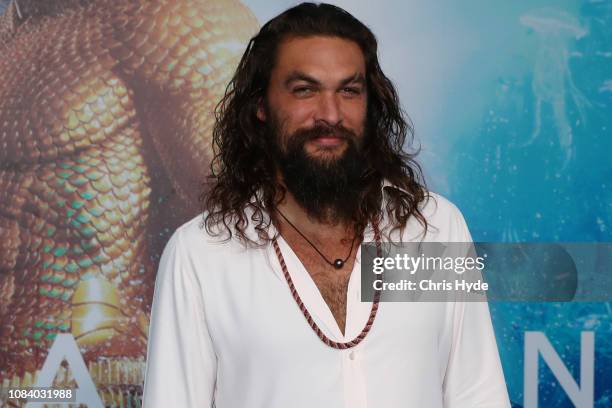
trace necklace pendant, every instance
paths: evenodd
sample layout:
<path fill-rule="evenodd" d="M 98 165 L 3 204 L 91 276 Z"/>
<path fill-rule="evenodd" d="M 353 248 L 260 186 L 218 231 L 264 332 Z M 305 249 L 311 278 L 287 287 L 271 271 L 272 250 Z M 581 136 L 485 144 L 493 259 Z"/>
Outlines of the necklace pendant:
<path fill-rule="evenodd" d="M 336 259 L 333 264 L 334 268 L 337 269 L 341 269 L 343 267 L 344 263 L 344 261 L 340 259 Z"/>

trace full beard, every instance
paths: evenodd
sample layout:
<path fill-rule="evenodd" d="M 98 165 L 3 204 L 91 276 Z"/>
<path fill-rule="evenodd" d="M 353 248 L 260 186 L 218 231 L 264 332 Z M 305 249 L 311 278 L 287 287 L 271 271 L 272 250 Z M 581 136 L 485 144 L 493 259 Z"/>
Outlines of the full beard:
<path fill-rule="evenodd" d="M 335 224 L 355 219 L 360 203 L 364 188 L 362 178 L 365 168 L 365 161 L 357 144 L 355 134 L 343 128 L 324 126 L 318 126 L 311 129 L 299 130 L 288 137 L 284 137 L 277 129 L 273 134 L 275 160 L 287 189 L 310 217 L 320 222 Z M 347 145 L 343 153 L 337 156 L 325 155 L 321 157 L 313 157 L 306 152 L 305 146 L 306 142 L 326 134 L 332 134 L 345 140 Z M 287 140 L 284 150 L 279 144 L 279 140 Z"/>

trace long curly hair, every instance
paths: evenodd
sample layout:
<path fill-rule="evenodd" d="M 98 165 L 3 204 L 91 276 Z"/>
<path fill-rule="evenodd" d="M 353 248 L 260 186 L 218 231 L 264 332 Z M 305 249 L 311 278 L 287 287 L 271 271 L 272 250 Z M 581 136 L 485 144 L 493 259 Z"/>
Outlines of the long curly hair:
<path fill-rule="evenodd" d="M 373 33 L 362 23 L 343 9 L 327 4 L 303 3 L 285 11 L 262 26 L 258 34 L 251 39 L 227 88 L 224 96 L 215 109 L 216 122 L 212 136 L 214 155 L 211 165 L 211 174 L 204 184 L 204 191 L 200 197 L 204 213 L 203 223 L 208 233 L 214 236 L 227 232 L 227 240 L 234 234 L 245 244 L 265 245 L 273 238 L 267 233 L 271 223 L 276 221 L 275 207 L 287 191 L 276 182 L 277 169 L 273 155 L 273 142 L 265 124 L 256 117 L 257 109 L 264 101 L 279 44 L 288 37 L 331 36 L 351 40 L 358 44 L 364 55 L 366 70 L 367 96 L 367 137 L 364 142 L 363 152 L 366 163 L 361 178 L 363 187 L 361 200 L 353 220 L 356 231 L 361 231 L 371 222 L 380 222 L 385 210 L 392 229 L 403 230 L 409 218 L 414 215 L 427 231 L 427 222 L 418 206 L 428 195 L 420 166 L 414 159 L 419 151 L 405 152 L 404 147 L 407 137 L 412 142 L 414 135 L 412 124 L 400 107 L 398 95 L 392 83 L 381 70 L 377 56 L 377 41 Z M 386 204 L 383 209 L 382 180 L 399 188 L 385 188 Z M 247 232 L 250 222 L 256 231 L 257 239 L 252 239 Z"/>

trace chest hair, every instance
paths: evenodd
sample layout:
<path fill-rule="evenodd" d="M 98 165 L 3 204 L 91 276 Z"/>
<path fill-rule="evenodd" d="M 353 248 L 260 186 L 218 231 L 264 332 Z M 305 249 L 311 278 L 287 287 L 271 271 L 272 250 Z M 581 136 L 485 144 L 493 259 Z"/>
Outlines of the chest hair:
<path fill-rule="evenodd" d="M 344 265 L 342 269 L 336 269 L 324 261 L 319 254 L 309 246 L 287 240 L 298 257 L 313 280 L 336 321 L 342 333 L 345 331 L 346 319 L 346 310 L 348 283 L 355 259 L 355 248 L 353 248 L 351 255 Z M 348 253 L 351 247 L 347 247 L 336 251 L 338 253 Z"/>

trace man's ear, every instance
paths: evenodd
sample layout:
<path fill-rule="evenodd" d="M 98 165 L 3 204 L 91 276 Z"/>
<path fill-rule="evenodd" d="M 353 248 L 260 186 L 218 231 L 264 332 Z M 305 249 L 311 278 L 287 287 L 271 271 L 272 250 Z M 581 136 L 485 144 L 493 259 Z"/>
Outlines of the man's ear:
<path fill-rule="evenodd" d="M 263 122 L 267 121 L 266 120 L 266 116 L 264 107 L 264 103 L 262 98 L 260 98 L 257 104 L 257 110 L 256 115 L 259 120 Z"/>

